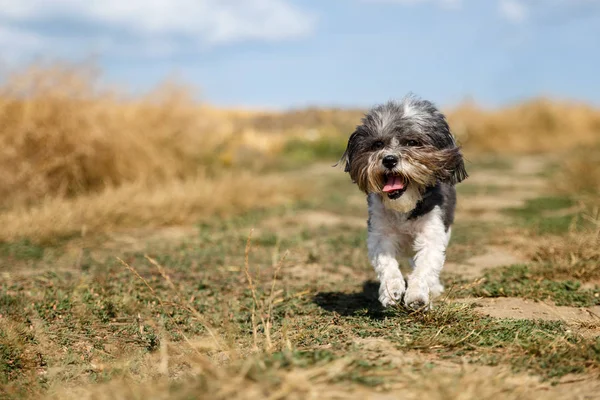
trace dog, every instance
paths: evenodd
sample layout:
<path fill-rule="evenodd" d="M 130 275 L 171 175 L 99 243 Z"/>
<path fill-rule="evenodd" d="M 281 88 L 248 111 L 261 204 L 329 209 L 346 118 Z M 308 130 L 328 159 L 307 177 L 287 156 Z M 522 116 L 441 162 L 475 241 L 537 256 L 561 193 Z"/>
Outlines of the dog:
<path fill-rule="evenodd" d="M 461 150 L 451 132 L 446 118 L 433 103 L 410 94 L 398 102 L 392 101 L 373 107 L 365 116 L 348 139 L 347 147 L 339 162 L 360 190 L 366 193 L 368 208 L 368 256 L 380 283 L 379 300 L 384 307 L 403 303 L 408 309 L 430 309 L 432 299 L 440 295 L 444 289 L 440 281 L 440 274 L 444 265 L 446 249 L 450 239 L 456 204 L 456 194 L 455 185 L 468 177 Z M 397 258 L 401 256 L 408 257 L 412 270 L 406 282 L 400 270 Z"/>

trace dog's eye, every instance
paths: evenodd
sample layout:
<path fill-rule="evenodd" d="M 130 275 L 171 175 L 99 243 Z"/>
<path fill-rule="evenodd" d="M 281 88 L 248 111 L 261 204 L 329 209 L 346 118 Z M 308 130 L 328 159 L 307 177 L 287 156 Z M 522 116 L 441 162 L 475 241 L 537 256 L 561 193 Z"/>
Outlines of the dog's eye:
<path fill-rule="evenodd" d="M 415 140 L 407 140 L 404 142 L 404 146 L 415 147 L 415 146 L 419 146 L 419 142 Z"/>
<path fill-rule="evenodd" d="M 372 145 L 372 149 L 375 150 L 379 150 L 383 148 L 384 146 L 384 145 L 383 141 L 378 140 L 380 141 L 375 141 Z"/>

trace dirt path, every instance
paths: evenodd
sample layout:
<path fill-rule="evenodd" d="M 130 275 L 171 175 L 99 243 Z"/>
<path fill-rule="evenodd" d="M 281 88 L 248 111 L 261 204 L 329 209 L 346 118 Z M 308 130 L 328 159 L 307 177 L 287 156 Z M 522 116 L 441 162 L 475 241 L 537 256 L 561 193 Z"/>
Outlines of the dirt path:
<path fill-rule="evenodd" d="M 551 320 L 562 321 L 570 325 L 580 325 L 589 326 L 597 328 L 600 327 L 600 306 L 586 307 L 577 307 L 557 306 L 549 302 L 528 300 L 514 297 L 501 297 L 499 298 L 479 298 L 463 299 L 459 302 L 474 304 L 477 312 L 497 318 L 509 318 L 541 320 Z"/>

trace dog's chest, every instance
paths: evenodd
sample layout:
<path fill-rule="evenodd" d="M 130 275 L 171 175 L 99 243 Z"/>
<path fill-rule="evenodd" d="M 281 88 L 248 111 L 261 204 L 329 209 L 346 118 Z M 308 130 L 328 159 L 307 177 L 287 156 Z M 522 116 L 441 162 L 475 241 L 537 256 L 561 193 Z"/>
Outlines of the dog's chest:
<path fill-rule="evenodd" d="M 409 214 L 401 213 L 392 210 L 386 209 L 380 201 L 370 201 L 369 208 L 369 230 L 375 234 L 384 236 L 394 240 L 401 248 L 411 248 L 416 236 L 423 232 L 432 218 L 435 218 L 436 210 L 417 218 L 409 218 Z"/>

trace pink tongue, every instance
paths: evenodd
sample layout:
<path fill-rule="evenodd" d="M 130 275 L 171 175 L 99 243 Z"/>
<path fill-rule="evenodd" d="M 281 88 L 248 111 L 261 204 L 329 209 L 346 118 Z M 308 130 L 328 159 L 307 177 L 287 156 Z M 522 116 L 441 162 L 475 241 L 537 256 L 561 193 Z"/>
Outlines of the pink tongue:
<path fill-rule="evenodd" d="M 383 189 L 383 192 L 391 192 L 396 190 L 400 190 L 404 189 L 405 185 L 404 184 L 404 180 L 399 176 L 388 176 L 388 178 L 386 184 Z"/>

